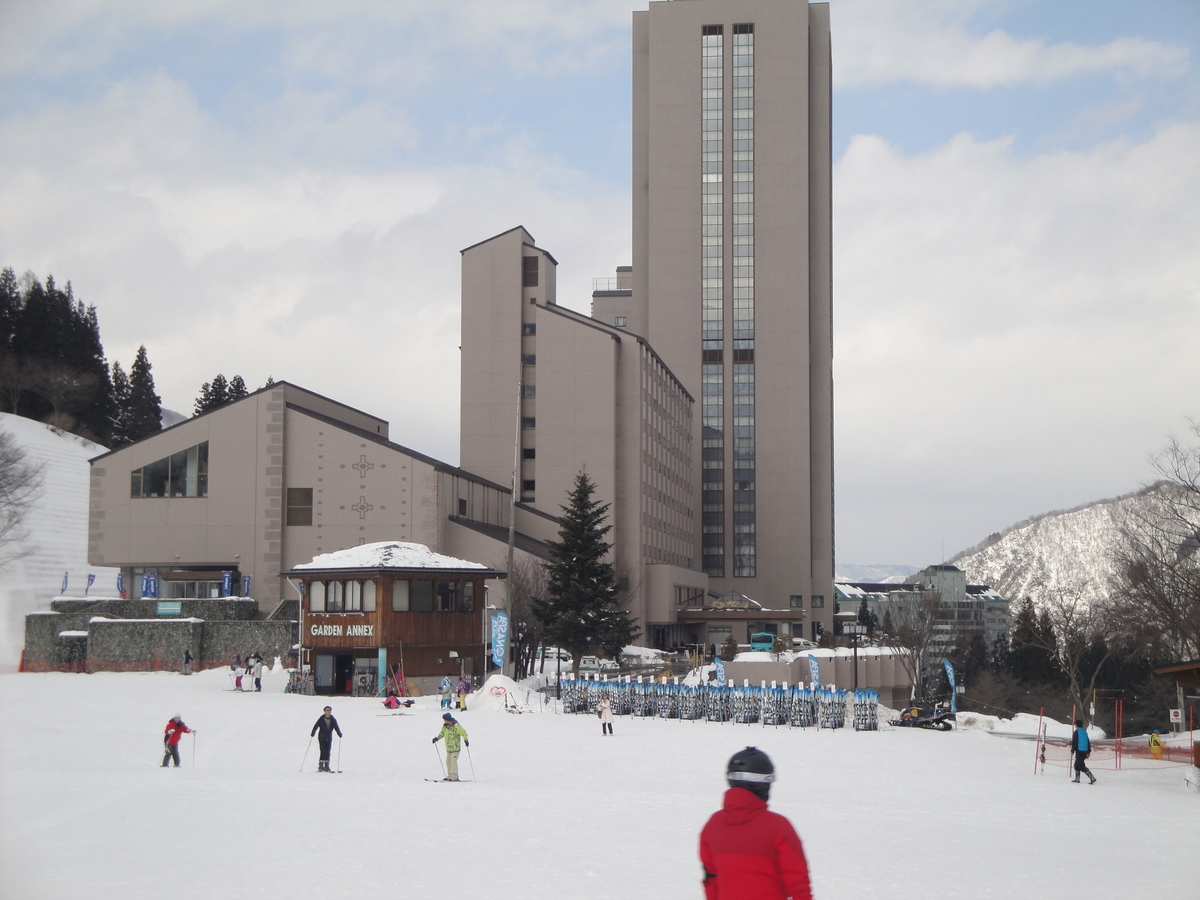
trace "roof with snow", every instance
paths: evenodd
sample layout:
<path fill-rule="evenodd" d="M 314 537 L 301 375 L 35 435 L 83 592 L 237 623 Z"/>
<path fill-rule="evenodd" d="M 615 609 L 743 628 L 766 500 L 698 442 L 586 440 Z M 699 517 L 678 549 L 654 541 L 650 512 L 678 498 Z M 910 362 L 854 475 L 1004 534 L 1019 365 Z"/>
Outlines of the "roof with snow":
<path fill-rule="evenodd" d="M 436 553 L 423 544 L 393 541 L 372 543 L 330 553 L 317 555 L 312 561 L 295 566 L 293 571 L 300 573 L 315 571 L 346 570 L 416 570 L 429 569 L 485 572 L 502 578 L 504 573 L 481 564 Z"/>

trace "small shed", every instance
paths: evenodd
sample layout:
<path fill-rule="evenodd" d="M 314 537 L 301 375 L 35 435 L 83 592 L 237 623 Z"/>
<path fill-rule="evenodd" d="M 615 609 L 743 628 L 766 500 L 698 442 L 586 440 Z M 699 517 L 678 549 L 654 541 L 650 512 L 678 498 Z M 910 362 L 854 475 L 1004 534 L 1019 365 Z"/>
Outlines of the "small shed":
<path fill-rule="evenodd" d="M 507 576 L 504 572 L 476 563 L 435 553 L 422 543 L 378 542 L 320 555 L 286 573 L 298 581 L 302 592 L 299 665 L 303 672 L 311 672 L 317 694 L 381 693 L 388 677 L 427 686 L 447 674 L 471 676 L 485 674 L 486 582 Z"/>

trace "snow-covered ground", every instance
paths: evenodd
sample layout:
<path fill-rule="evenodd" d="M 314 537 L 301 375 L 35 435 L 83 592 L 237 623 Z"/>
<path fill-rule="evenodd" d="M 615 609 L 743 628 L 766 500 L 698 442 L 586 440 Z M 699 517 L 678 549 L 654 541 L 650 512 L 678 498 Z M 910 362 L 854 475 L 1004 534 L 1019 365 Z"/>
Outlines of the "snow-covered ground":
<path fill-rule="evenodd" d="M 0 768 L 0 896 L 14 900 L 254 897 L 537 898 L 701 898 L 697 832 L 721 800 L 725 759 L 748 743 L 766 750 L 779 768 L 771 806 L 791 818 L 805 842 L 817 898 L 1127 898 L 1148 892 L 1171 898 L 1193 897 L 1200 879 L 1200 794 L 1188 792 L 1181 767 L 1097 771 L 1097 786 L 1071 784 L 1061 766 L 1033 775 L 1035 742 L 996 736 L 983 728 L 945 733 L 900 729 L 869 733 L 617 718 L 614 737 L 602 737 L 596 718 L 539 712 L 513 715 L 479 694 L 461 718 L 472 742 L 460 765 L 473 784 L 427 783 L 440 775 L 437 698 L 423 698 L 404 715 L 391 715 L 374 699 L 334 698 L 332 705 L 346 737 L 333 751 L 338 775 L 317 774 L 315 740 L 301 772 L 311 728 L 326 699 L 284 694 L 285 672 L 269 672 L 261 694 L 232 692 L 227 672 L 211 671 L 188 677 L 171 674 L 0 674 L 0 719 L 6 724 Z M 200 731 L 182 742 L 184 769 L 159 769 L 162 728 L 175 712 Z"/>

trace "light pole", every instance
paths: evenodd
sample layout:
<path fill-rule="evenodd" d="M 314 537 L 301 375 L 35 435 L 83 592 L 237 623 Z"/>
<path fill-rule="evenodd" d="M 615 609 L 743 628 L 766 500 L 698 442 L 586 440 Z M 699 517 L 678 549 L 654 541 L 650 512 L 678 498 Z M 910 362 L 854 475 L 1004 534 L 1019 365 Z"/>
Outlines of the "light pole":
<path fill-rule="evenodd" d="M 856 623 L 848 623 L 843 625 L 843 632 L 850 635 L 852 639 L 853 657 L 853 690 L 858 691 L 858 658 L 857 653 L 859 636 L 865 633 L 866 629 L 864 625 Z"/>

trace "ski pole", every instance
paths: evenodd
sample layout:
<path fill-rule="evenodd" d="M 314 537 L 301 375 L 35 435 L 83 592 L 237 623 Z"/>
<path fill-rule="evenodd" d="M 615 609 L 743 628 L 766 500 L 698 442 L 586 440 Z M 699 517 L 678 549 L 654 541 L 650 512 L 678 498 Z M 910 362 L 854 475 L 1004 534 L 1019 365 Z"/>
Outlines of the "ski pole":
<path fill-rule="evenodd" d="M 303 771 L 304 765 L 306 761 L 307 754 L 311 748 L 312 739 L 314 738 L 310 734 L 310 740 L 305 752 L 300 771 Z"/>
<path fill-rule="evenodd" d="M 473 781 L 477 780 L 474 769 L 473 764 L 473 759 L 469 747 L 469 743 L 466 746 L 469 761 L 471 768 Z"/>
<path fill-rule="evenodd" d="M 340 757 L 342 742 L 342 737 L 339 733 L 338 746 L 338 771 L 341 772 L 340 764 Z"/>
<path fill-rule="evenodd" d="M 434 741 L 433 748 L 438 760 L 440 769 L 443 771 L 443 778 L 447 777 L 445 768 L 442 759 L 441 754 L 438 749 Z"/>
<path fill-rule="evenodd" d="M 196 735 L 194 731 L 192 732 L 193 744 L 193 756 L 192 767 L 195 768 L 196 743 Z"/>

